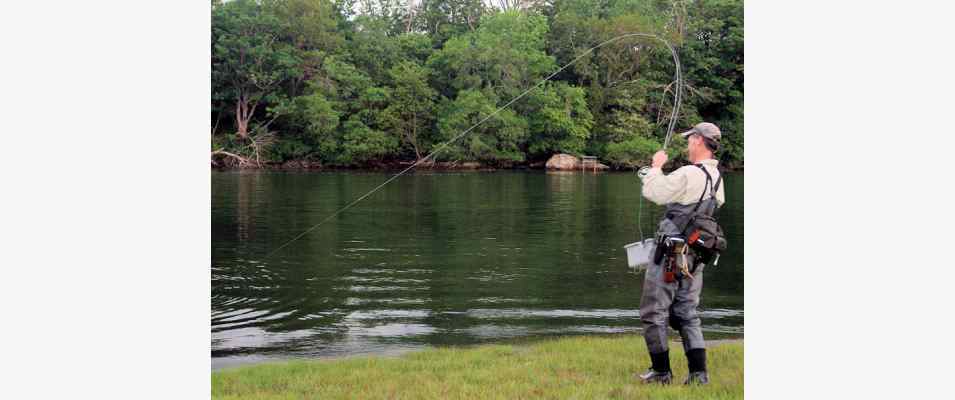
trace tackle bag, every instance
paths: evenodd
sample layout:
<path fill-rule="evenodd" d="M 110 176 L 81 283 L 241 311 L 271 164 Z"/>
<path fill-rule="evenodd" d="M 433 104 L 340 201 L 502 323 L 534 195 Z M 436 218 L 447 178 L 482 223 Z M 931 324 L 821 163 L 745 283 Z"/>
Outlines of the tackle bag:
<path fill-rule="evenodd" d="M 721 182 L 722 176 L 717 179 L 715 185 L 711 185 L 712 179 L 710 175 L 701 164 L 696 164 L 706 175 L 706 182 L 704 190 L 692 212 L 687 215 L 682 232 L 691 248 L 703 263 L 709 263 L 723 251 L 727 248 L 727 243 L 722 229 L 712 214 L 716 211 L 716 205 L 709 207 L 704 211 L 699 210 L 708 188 L 711 194 L 710 201 L 716 202 L 715 196 Z"/>
<path fill-rule="evenodd" d="M 697 214 L 690 217 L 685 233 L 691 249 L 699 256 L 701 262 L 708 263 L 716 256 L 727 248 L 727 243 L 722 229 L 712 216 L 704 214 Z"/>

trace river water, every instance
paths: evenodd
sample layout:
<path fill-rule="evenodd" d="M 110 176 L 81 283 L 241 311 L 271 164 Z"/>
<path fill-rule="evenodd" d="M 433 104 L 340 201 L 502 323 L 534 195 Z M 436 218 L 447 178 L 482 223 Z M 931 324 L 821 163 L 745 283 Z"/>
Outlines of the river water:
<path fill-rule="evenodd" d="M 638 307 L 643 275 L 628 268 L 623 245 L 639 239 L 637 224 L 640 184 L 633 173 L 559 173 L 535 171 L 465 172 L 420 172 L 402 176 L 368 198 L 265 260 L 261 258 L 388 178 L 390 174 L 367 172 L 300 172 L 246 171 L 212 173 L 211 347 L 213 369 L 259 361 L 305 357 L 334 357 L 364 354 L 392 354 L 433 346 L 528 340 L 559 335 L 640 333 Z M 727 173 L 724 178 L 727 202 L 718 215 L 730 245 L 717 266 L 707 269 L 700 309 L 706 338 L 743 336 L 743 174 Z M 644 201 L 641 227 L 650 236 L 663 209 Z"/>

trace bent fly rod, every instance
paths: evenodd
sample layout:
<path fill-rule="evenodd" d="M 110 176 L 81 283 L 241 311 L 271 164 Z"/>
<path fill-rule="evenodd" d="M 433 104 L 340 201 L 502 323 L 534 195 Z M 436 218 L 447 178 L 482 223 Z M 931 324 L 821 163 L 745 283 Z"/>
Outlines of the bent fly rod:
<path fill-rule="evenodd" d="M 438 153 L 451 144 L 470 133 L 472 130 L 542 85 L 564 70 L 595 50 L 606 45 L 624 38 L 637 37 L 642 37 L 654 39 L 664 44 L 671 52 L 675 65 L 675 77 L 674 106 L 670 116 L 663 148 L 664 150 L 668 145 L 675 127 L 679 109 L 682 99 L 682 78 L 681 67 L 678 54 L 669 42 L 655 35 L 642 33 L 629 33 L 612 38 L 590 48 L 533 86 L 529 88 L 470 127 L 438 146 L 425 156 L 389 178 L 363 195 L 337 210 L 314 225 L 284 243 L 261 259 L 267 259 L 290 244 L 301 238 L 363 200 L 383 187 L 421 164 L 433 158 Z"/>

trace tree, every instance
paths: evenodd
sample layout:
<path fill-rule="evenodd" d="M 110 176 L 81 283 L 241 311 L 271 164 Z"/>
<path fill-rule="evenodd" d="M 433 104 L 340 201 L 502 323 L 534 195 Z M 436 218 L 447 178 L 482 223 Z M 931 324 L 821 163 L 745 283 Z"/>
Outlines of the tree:
<path fill-rule="evenodd" d="M 505 109 L 478 126 L 466 136 L 448 146 L 435 157 L 441 159 L 464 160 L 475 160 L 498 164 L 523 161 L 525 156 L 520 147 L 527 139 L 527 122 L 512 109 Z M 445 105 L 438 120 L 438 128 L 442 142 L 451 140 L 475 124 L 491 115 L 497 108 L 497 99 L 477 90 L 464 90 L 458 94 L 455 100 Z"/>
<path fill-rule="evenodd" d="M 430 146 L 429 142 L 421 140 L 425 130 L 431 126 L 437 93 L 428 84 L 430 70 L 412 61 L 403 61 L 390 69 L 389 74 L 394 84 L 390 104 L 384 111 L 385 127 L 393 130 L 399 134 L 404 144 L 412 148 L 416 160 L 422 159 L 422 152 L 427 150 Z"/>
<path fill-rule="evenodd" d="M 341 112 L 336 109 L 336 104 L 320 91 L 313 88 L 310 94 L 296 97 L 286 105 L 287 109 L 281 113 L 286 116 L 286 125 L 294 134 L 285 135 L 286 139 L 277 146 L 276 150 L 279 161 L 283 161 L 287 159 L 306 158 L 316 150 L 318 154 L 336 154 L 341 150 L 336 134 L 340 124 Z"/>
<path fill-rule="evenodd" d="M 518 12 L 501 12 L 486 16 L 476 30 L 452 38 L 428 60 L 428 66 L 435 70 L 435 84 L 445 89 L 443 95 L 455 99 L 450 108 L 445 108 L 439 120 L 439 128 L 444 137 L 452 136 L 451 129 L 468 129 L 461 121 L 479 122 L 479 116 L 489 114 L 537 83 L 556 68 L 553 58 L 545 54 L 546 19 L 539 15 L 528 15 Z M 529 133 L 527 116 L 544 108 L 550 100 L 540 96 L 535 105 L 524 101 L 504 110 L 485 124 L 497 125 L 499 129 L 478 128 L 464 147 L 465 151 L 454 153 L 460 156 L 472 156 L 485 161 L 523 161 Z M 539 119 L 536 128 L 544 127 L 543 119 Z"/>
<path fill-rule="evenodd" d="M 419 11 L 415 14 L 414 23 L 414 30 L 427 33 L 438 44 L 444 43 L 450 38 L 469 31 L 474 31 L 479 25 L 481 18 L 488 10 L 481 0 L 421 0 Z"/>
<path fill-rule="evenodd" d="M 396 34 L 408 32 L 409 20 L 411 10 L 413 10 L 413 0 L 356 0 L 359 6 L 360 14 L 360 18 L 380 22 L 385 27 L 385 31 L 391 34 Z"/>
<path fill-rule="evenodd" d="M 335 8 L 334 4 L 329 0 L 272 0 L 276 17 L 282 21 L 283 35 L 280 40 L 289 43 L 293 46 L 300 61 L 299 68 L 303 71 L 291 83 L 287 90 L 290 97 L 300 94 L 304 88 L 303 84 L 313 77 L 325 56 L 337 53 L 345 43 L 344 37 L 339 31 L 339 26 L 342 22 L 342 17 Z"/>
<path fill-rule="evenodd" d="M 384 84 L 388 77 L 388 69 L 402 57 L 399 50 L 398 42 L 395 36 L 389 33 L 389 21 L 385 19 L 366 16 L 360 16 L 354 21 L 357 31 L 352 34 L 348 49 L 347 60 L 354 65 L 359 66 L 363 72 L 378 84 Z"/>
<path fill-rule="evenodd" d="M 545 85 L 528 98 L 528 107 L 531 111 L 528 116 L 530 135 L 528 154 L 547 157 L 554 153 L 562 153 L 581 154 L 584 150 L 587 140 L 591 134 L 590 130 L 593 125 L 593 117 L 588 108 L 585 91 L 581 88 L 573 87 L 562 82 Z"/>
<path fill-rule="evenodd" d="M 512 98 L 556 69 L 554 59 L 545 53 L 544 48 L 547 29 L 546 19 L 538 15 L 526 15 L 519 12 L 501 12 L 486 16 L 477 30 L 454 37 L 447 41 L 442 49 L 430 58 L 427 64 L 438 72 L 436 84 L 447 88 L 449 95 L 453 95 L 456 90 L 487 88 L 503 98 Z"/>
<path fill-rule="evenodd" d="M 724 162 L 741 164 L 743 157 L 743 16 L 742 0 L 704 0 L 695 2 L 688 7 L 687 39 L 682 53 L 685 71 L 694 88 L 689 99 L 692 106 L 699 114 L 688 123 L 693 123 L 705 120 L 713 122 L 720 126 L 723 135 L 721 142 L 723 149 L 720 156 Z"/>
<path fill-rule="evenodd" d="M 386 134 L 382 129 L 383 109 L 389 103 L 390 92 L 387 88 L 367 87 L 360 94 L 357 102 L 351 103 L 355 105 L 351 110 L 351 115 L 344 125 L 343 140 L 343 147 L 344 151 L 339 158 L 339 162 L 345 164 L 358 164 L 373 160 L 379 160 L 393 153 L 398 148 L 398 140 L 394 136 Z"/>
<path fill-rule="evenodd" d="M 299 61 L 291 45 L 280 40 L 281 22 L 269 8 L 250 0 L 237 0 L 214 7 L 212 17 L 212 60 L 213 82 L 222 86 L 215 88 L 218 100 L 233 101 L 237 136 L 247 139 L 249 132 L 249 124 L 261 104 L 276 101 L 281 84 L 292 78 L 300 76 Z"/>
<path fill-rule="evenodd" d="M 345 164 L 357 164 L 373 160 L 378 160 L 394 151 L 398 144 L 396 138 L 380 130 L 374 129 L 365 124 L 359 115 L 354 115 L 344 124 L 343 145 L 343 152 L 339 158 L 339 162 Z"/>

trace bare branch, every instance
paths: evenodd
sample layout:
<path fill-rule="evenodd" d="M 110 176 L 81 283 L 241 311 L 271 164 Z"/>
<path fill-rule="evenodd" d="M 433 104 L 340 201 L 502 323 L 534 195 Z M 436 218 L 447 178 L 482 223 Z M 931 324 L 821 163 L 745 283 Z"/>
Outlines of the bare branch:
<path fill-rule="evenodd" d="M 240 167 L 244 167 L 249 165 L 252 163 L 248 159 L 239 155 L 232 153 L 226 151 L 222 149 L 211 152 L 211 156 L 214 160 L 215 156 L 220 155 L 226 156 L 231 158 L 237 161 Z"/>

